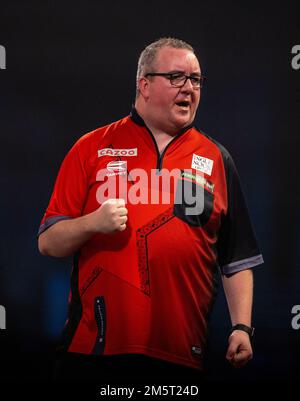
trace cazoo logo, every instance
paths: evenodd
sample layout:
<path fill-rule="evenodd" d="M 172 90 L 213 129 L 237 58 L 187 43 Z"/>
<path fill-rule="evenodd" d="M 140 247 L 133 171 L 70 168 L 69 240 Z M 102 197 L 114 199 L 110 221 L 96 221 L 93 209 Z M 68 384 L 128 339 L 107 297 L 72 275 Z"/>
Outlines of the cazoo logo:
<path fill-rule="evenodd" d="M 98 157 L 107 156 L 114 156 L 112 157 L 119 156 L 117 157 L 126 156 L 137 156 L 137 148 L 125 149 L 118 149 L 108 148 L 98 149 Z"/>

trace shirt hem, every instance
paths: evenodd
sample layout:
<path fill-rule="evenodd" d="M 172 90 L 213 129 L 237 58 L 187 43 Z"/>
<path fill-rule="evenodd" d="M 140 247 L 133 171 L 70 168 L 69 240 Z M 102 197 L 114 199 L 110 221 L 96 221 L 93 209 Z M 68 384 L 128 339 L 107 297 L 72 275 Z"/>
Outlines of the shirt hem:
<path fill-rule="evenodd" d="M 129 354 L 134 353 L 141 354 L 155 358 L 161 359 L 171 363 L 182 365 L 202 371 L 203 369 L 203 365 L 201 360 L 196 360 L 198 361 L 193 362 L 187 359 L 181 357 L 175 356 L 164 351 L 159 350 L 151 348 L 139 346 L 129 346 L 122 348 L 110 349 L 109 351 L 105 351 L 102 355 L 104 356 L 106 355 Z M 86 354 L 90 354 L 87 352 L 81 351 L 73 349 L 72 351 L 68 350 L 68 352 L 72 352 Z"/>
<path fill-rule="evenodd" d="M 221 267 L 221 270 L 222 274 L 231 274 L 254 267 L 263 263 L 265 263 L 261 254 L 255 256 L 238 261 L 231 263 Z"/>
<path fill-rule="evenodd" d="M 69 216 L 52 216 L 54 217 L 50 217 L 47 219 L 45 221 L 40 227 L 38 232 L 38 236 L 41 234 L 49 228 L 56 223 L 60 221 L 65 220 L 71 219 L 71 217 Z"/>

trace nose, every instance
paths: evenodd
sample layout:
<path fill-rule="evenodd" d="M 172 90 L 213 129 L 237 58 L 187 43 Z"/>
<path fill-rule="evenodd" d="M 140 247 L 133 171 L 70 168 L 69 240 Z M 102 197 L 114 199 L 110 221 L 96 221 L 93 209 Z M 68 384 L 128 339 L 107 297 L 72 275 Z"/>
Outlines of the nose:
<path fill-rule="evenodd" d="M 191 82 L 190 78 L 187 78 L 185 83 L 181 88 L 182 91 L 185 92 L 189 92 L 189 93 L 193 92 L 194 88 Z"/>

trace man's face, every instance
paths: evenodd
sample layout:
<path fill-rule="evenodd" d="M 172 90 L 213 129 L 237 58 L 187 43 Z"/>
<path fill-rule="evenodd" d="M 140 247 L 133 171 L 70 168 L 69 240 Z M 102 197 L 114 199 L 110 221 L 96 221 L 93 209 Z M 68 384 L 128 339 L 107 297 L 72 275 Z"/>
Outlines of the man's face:
<path fill-rule="evenodd" d="M 171 85 L 170 80 L 162 76 L 149 77 L 149 84 L 147 94 L 147 115 L 154 127 L 172 135 L 177 134 L 180 130 L 193 122 L 200 100 L 200 88 L 194 88 L 189 78 L 182 87 L 175 87 Z M 168 47 L 164 47 L 158 51 L 154 67 L 152 72 L 167 73 L 181 72 L 187 75 L 201 75 L 200 65 L 195 55 L 187 49 L 179 49 Z"/>

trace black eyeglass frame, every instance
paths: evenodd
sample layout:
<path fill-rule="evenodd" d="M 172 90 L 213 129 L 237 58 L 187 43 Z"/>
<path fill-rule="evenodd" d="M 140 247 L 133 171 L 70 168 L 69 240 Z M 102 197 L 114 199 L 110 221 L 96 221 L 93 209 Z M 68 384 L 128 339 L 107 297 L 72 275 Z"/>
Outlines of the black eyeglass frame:
<path fill-rule="evenodd" d="M 188 79 L 190 79 L 192 86 L 197 89 L 203 87 L 203 82 L 207 79 L 205 76 L 201 75 L 202 76 L 187 75 L 183 73 L 176 72 L 172 73 L 168 73 L 152 72 L 153 73 L 148 73 L 143 77 L 154 76 L 160 76 L 164 77 L 169 80 L 171 85 L 175 87 L 183 87 L 186 83 Z M 180 76 L 185 77 L 185 79 L 183 83 L 179 85 L 175 85 L 172 81 L 172 79 L 174 79 Z M 199 79 L 199 86 L 197 86 L 193 85 L 194 79 Z"/>

